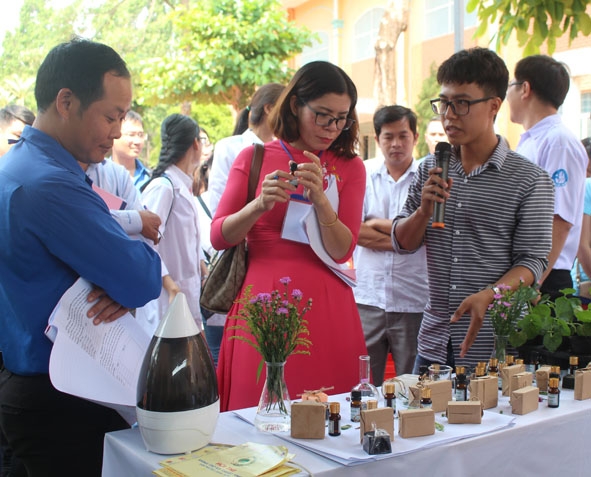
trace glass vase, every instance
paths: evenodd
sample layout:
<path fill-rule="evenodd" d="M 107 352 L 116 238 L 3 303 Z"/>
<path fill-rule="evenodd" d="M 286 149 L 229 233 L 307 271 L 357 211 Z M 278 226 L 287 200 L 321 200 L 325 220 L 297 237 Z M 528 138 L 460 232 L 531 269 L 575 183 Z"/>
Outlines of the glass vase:
<path fill-rule="evenodd" d="M 509 341 L 509 335 L 502 335 L 494 334 L 494 346 L 492 356 L 497 359 L 499 363 L 504 363 L 506 360 L 506 352 Z"/>
<path fill-rule="evenodd" d="M 266 362 L 266 377 L 254 422 L 256 428 L 265 432 L 286 432 L 290 431 L 291 419 L 291 403 L 286 383 L 284 377 L 284 372 L 285 362 L 279 363 L 274 363 Z"/>

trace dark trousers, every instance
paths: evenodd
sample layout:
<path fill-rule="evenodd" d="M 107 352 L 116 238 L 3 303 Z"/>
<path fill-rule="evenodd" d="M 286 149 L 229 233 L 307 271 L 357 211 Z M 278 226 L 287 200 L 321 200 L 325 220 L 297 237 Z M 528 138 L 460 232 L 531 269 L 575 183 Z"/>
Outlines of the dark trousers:
<path fill-rule="evenodd" d="M 561 296 L 560 290 L 567 288 L 573 288 L 572 276 L 570 270 L 566 270 L 552 269 L 543 283 L 540 289 L 541 295 L 549 294 L 551 300 L 554 300 L 560 296 Z"/>
<path fill-rule="evenodd" d="M 58 391 L 52 386 L 48 375 L 32 376 L 18 376 L 4 369 L 0 372 L 0 428 L 4 433 L 14 454 L 26 469 L 26 473 L 14 473 L 10 475 L 35 477 L 70 476 L 101 476 L 104 433 L 130 427 L 116 411 Z"/>

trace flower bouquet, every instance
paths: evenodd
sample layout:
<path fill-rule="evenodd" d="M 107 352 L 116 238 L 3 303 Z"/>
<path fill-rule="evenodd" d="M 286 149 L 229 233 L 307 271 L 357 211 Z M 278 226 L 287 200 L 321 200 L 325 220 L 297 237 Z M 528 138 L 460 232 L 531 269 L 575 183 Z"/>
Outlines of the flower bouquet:
<path fill-rule="evenodd" d="M 519 332 L 517 329 L 517 324 L 529 308 L 530 301 L 538 295 L 535 289 L 520 282 L 519 286 L 514 289 L 507 285 L 503 284 L 497 285 L 501 293 L 495 293 L 493 300 L 488 308 L 489 314 L 493 328 L 495 337 L 495 348 L 494 353 L 496 358 L 501 362 L 505 362 L 506 349 L 508 342 L 514 343 L 517 339 Z"/>
<path fill-rule="evenodd" d="M 282 292 L 274 290 L 270 293 L 252 294 L 252 285 L 247 286 L 243 295 L 237 302 L 243 305 L 238 315 L 229 318 L 242 322 L 228 328 L 245 332 L 229 338 L 242 341 L 253 347 L 262 357 L 257 372 L 257 383 L 263 367 L 266 362 L 266 379 L 254 424 L 260 429 L 268 431 L 289 431 L 290 419 L 290 401 L 284 379 L 284 366 L 287 359 L 291 354 L 310 354 L 309 349 L 311 342 L 307 337 L 309 333 L 304 315 L 311 309 L 312 300 L 303 303 L 303 293 L 298 289 L 289 290 L 290 277 L 279 279 L 284 288 Z"/>

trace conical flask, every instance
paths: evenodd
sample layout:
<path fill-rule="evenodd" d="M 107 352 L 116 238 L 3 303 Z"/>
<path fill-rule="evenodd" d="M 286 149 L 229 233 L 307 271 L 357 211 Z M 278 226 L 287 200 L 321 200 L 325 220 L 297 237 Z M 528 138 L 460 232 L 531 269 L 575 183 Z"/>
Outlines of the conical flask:
<path fill-rule="evenodd" d="M 211 354 L 201 331 L 193 319 L 184 294 L 178 293 L 157 328 L 146 353 L 138 381 L 137 418 L 140 431 L 147 449 L 155 453 L 166 454 L 185 453 L 201 448 L 210 442 L 219 414 L 219 398 L 216 374 Z"/>

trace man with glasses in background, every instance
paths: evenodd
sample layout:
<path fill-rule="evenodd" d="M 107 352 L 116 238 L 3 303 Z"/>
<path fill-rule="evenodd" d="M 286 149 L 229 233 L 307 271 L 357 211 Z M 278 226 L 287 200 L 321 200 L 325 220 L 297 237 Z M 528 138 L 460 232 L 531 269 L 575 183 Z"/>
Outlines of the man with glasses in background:
<path fill-rule="evenodd" d="M 400 253 L 413 253 L 425 244 L 427 252 L 429 296 L 418 338 L 418 351 L 414 372 L 418 372 L 419 366 L 434 363 L 472 367 L 479 361 L 487 361 L 493 349 L 493 330 L 490 320 L 485 320 L 487 309 L 502 283 L 515 288 L 522 281 L 529 286 L 540 278 L 548 263 L 546 258 L 551 247 L 552 217 L 554 197 L 552 181 L 546 172 L 509 149 L 507 143 L 494 133 L 494 122 L 507 91 L 508 71 L 502 59 L 488 49 L 475 48 L 455 53 L 439 67 L 437 78 L 441 88 L 439 97 L 431 101 L 433 111 L 441 116 L 445 131 L 452 146 L 447 182 L 440 177 L 442 170 L 436 167 L 435 156 L 430 156 L 422 162 L 402 212 L 394 219 L 391 232 L 394 250 Z M 445 205 L 444 228 L 432 227 L 435 202 Z"/>
<path fill-rule="evenodd" d="M 140 161 L 139 157 L 143 149 L 146 137 L 144 130 L 142 117 L 137 113 L 130 110 L 126 115 L 121 130 L 121 137 L 114 140 L 112 150 L 112 161 L 125 167 L 130 174 L 135 187 L 140 190 L 143 185 L 148 182 L 151 176 L 150 170 Z"/>
<path fill-rule="evenodd" d="M 0 157 L 4 155 L 20 138 L 26 124 L 27 125 L 31 126 L 35 119 L 34 113 L 25 107 L 20 105 L 12 104 L 0 109 Z"/>
<path fill-rule="evenodd" d="M 555 200 L 551 251 L 548 257 L 549 264 L 540 281 L 542 294 L 549 294 L 553 300 L 561 295 L 560 290 L 573 287 L 571 271 L 578 249 L 582 226 L 585 180 L 588 158 L 582 143 L 562 121 L 557 109 L 563 104 L 569 89 L 570 81 L 568 72 L 563 64 L 548 56 L 542 55 L 534 55 L 521 59 L 515 67 L 515 78 L 509 85 L 507 96 L 512 121 L 523 126 L 525 130 L 516 149 L 522 155 L 548 172 L 554 182 L 555 190 Z"/>

